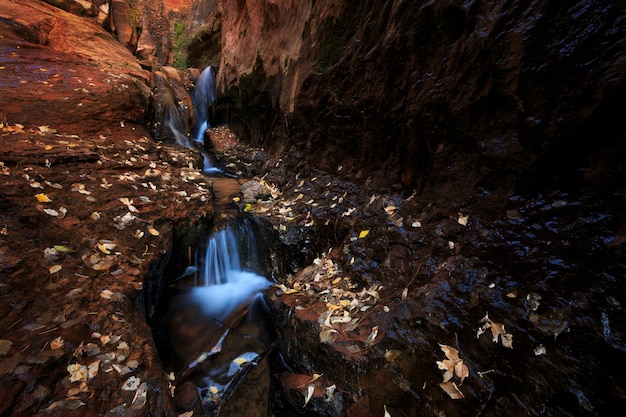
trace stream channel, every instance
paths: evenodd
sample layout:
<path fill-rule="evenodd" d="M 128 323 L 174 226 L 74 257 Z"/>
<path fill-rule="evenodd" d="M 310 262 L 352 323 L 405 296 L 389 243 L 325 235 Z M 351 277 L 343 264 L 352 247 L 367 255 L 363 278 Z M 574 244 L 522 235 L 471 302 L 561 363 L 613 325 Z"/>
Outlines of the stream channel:
<path fill-rule="evenodd" d="M 207 66 L 198 79 L 192 96 L 196 123 L 191 132 L 185 133 L 176 109 L 170 109 L 170 116 L 166 123 L 177 143 L 183 147 L 199 149 L 204 161 L 203 171 L 213 180 L 214 205 L 216 221 L 211 232 L 189 258 L 189 265 L 180 276 L 168 279 L 169 287 L 154 317 L 153 326 L 161 358 L 178 392 L 194 397 L 194 387 L 202 402 L 205 414 L 218 413 L 235 391 L 246 401 L 238 400 L 235 405 L 236 412 L 230 404 L 229 415 L 266 415 L 269 408 L 270 374 L 269 360 L 264 360 L 272 349 L 274 336 L 268 308 L 262 292 L 272 284 L 266 273 L 269 242 L 259 242 L 258 229 L 263 226 L 252 216 L 235 210 L 231 199 L 239 192 L 240 184 L 236 178 L 213 165 L 210 156 L 203 146 L 205 132 L 209 127 L 208 117 L 211 104 L 215 98 L 214 69 Z"/>

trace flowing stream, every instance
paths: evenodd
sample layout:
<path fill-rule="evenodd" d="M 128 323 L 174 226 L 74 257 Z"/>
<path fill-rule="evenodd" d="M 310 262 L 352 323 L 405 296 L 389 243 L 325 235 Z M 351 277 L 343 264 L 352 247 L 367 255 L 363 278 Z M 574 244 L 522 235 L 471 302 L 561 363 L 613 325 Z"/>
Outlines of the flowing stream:
<path fill-rule="evenodd" d="M 236 401 L 239 405 L 250 402 L 238 415 L 250 415 L 250 407 L 261 410 L 269 408 L 269 363 L 260 361 L 270 349 L 272 338 L 267 319 L 267 309 L 262 293 L 272 283 L 259 272 L 262 268 L 253 219 L 242 215 L 235 215 L 225 222 L 217 225 L 207 239 L 205 249 L 197 250 L 196 259 L 175 282 L 160 309 L 168 346 L 162 346 L 162 357 L 166 367 L 176 375 L 175 386 L 190 382 L 194 384 L 206 409 L 221 407 L 235 390 L 239 390 L 243 380 L 255 380 L 254 387 L 268 387 L 245 395 L 246 401 Z M 214 207 L 217 212 L 226 207 L 232 197 L 229 192 L 220 195 L 220 181 L 237 181 L 231 178 L 224 178 L 221 170 L 211 164 L 209 155 L 202 146 L 206 130 L 209 126 L 208 118 L 209 108 L 215 97 L 215 89 L 212 67 L 207 67 L 197 81 L 193 97 L 196 125 L 193 130 L 193 141 L 182 130 L 182 123 L 176 124 L 180 117 L 170 117 L 168 124 L 176 141 L 184 147 L 197 147 L 204 156 L 204 173 L 214 177 L 216 201 Z M 229 187 L 238 192 L 239 186 L 228 183 Z"/>

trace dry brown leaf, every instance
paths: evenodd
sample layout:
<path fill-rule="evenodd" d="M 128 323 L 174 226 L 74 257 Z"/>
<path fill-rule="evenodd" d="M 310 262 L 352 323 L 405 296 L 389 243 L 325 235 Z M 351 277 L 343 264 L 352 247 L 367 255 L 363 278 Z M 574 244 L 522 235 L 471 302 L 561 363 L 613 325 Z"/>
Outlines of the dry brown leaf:
<path fill-rule="evenodd" d="M 500 323 L 491 322 L 491 327 L 490 325 L 492 336 L 492 342 L 497 343 L 498 341 L 498 337 L 506 333 L 504 327 L 504 325 Z"/>
<path fill-rule="evenodd" d="M 99 360 L 97 360 L 93 362 L 88 366 L 88 379 L 93 379 L 97 374 L 98 373 L 101 361 Z"/>
<path fill-rule="evenodd" d="M 460 391 L 455 383 L 451 381 L 450 381 L 443 383 L 439 384 L 440 388 L 453 399 L 461 399 L 465 398 L 462 392 Z"/>
<path fill-rule="evenodd" d="M 52 350 L 56 350 L 64 347 L 64 340 L 60 336 L 56 338 L 50 343 L 50 347 Z"/>
<path fill-rule="evenodd" d="M 460 358 L 457 350 L 454 348 L 450 346 L 446 345 L 441 345 L 440 343 L 440 347 L 448 359 L 455 362 L 460 360 Z"/>
<path fill-rule="evenodd" d="M 66 397 L 73 397 L 81 393 L 88 392 L 89 392 L 89 388 L 87 383 L 83 381 L 79 384 L 79 386 L 78 387 L 74 387 L 69 389 L 67 394 Z"/>
<path fill-rule="evenodd" d="M 455 374 L 460 380 L 461 384 L 463 383 L 464 379 L 468 377 L 469 375 L 469 368 L 464 364 L 462 360 L 461 360 L 456 363 L 456 364 L 454 368 Z"/>
<path fill-rule="evenodd" d="M 509 333 L 505 333 L 501 335 L 501 339 L 502 343 L 503 346 L 508 348 L 513 349 L 512 343 L 513 335 Z"/>
<path fill-rule="evenodd" d="M 85 366 L 78 363 L 68 365 L 67 370 L 70 375 L 70 382 L 87 381 L 88 377 L 88 368 Z"/>

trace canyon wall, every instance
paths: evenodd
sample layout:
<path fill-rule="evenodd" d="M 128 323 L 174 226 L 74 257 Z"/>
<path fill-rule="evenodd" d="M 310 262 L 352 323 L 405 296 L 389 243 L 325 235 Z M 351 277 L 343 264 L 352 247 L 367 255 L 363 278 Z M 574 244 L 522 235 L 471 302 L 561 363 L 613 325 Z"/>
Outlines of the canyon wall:
<path fill-rule="evenodd" d="M 585 179 L 603 184 L 625 174 L 616 157 L 624 151 L 624 125 L 619 115 L 624 106 L 624 83 L 626 48 L 626 12 L 616 1 L 602 0 L 563 2 L 536 0 L 529 3 L 509 0 L 489 2 L 477 0 L 369 0 L 357 2 L 342 0 L 221 0 L 218 6 L 221 23 L 221 56 L 218 86 L 223 96 L 215 108 L 250 143 L 279 152 L 295 151 L 306 162 L 339 174 L 384 186 L 400 183 L 406 191 L 423 190 L 427 184 L 452 184 L 458 190 L 494 190 L 514 184 L 565 184 Z M 192 44 L 189 55 L 204 53 Z M 447 192 L 439 186 L 429 192 Z M 195 22 L 203 20 L 201 14 L 196 13 Z"/>

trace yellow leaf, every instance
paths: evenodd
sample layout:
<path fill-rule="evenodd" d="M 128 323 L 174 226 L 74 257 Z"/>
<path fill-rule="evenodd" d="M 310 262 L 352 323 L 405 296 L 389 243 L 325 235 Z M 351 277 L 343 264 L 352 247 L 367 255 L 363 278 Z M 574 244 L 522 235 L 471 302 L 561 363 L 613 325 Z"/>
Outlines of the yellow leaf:
<path fill-rule="evenodd" d="M 241 357 L 239 357 L 235 359 L 234 358 L 233 362 L 240 366 L 245 363 L 248 362 L 245 358 Z"/>
<path fill-rule="evenodd" d="M 40 202 L 51 202 L 52 200 L 45 194 L 44 193 L 40 193 L 40 194 L 35 195 L 36 199 Z"/>
<path fill-rule="evenodd" d="M 314 373 L 312 379 L 308 382 L 311 383 L 312 383 L 318 380 L 323 374 L 320 374 Z"/>
<path fill-rule="evenodd" d="M 102 243 L 98 243 L 97 246 L 98 249 L 104 254 L 110 254 L 110 252 L 106 245 Z"/>
<path fill-rule="evenodd" d="M 45 147 L 45 151 L 46 150 L 48 151 L 53 149 L 53 146 L 49 145 L 46 145 Z"/>
<path fill-rule="evenodd" d="M 362 230 L 359 235 L 359 238 L 364 238 L 369 234 L 370 230 Z"/>
<path fill-rule="evenodd" d="M 246 212 L 250 211 L 252 208 L 252 204 L 248 203 L 244 206 L 244 207 L 243 211 Z"/>
<path fill-rule="evenodd" d="M 54 245 L 54 249 L 58 251 L 57 252 L 69 253 L 74 252 L 74 250 L 68 247 L 60 245 Z"/>
<path fill-rule="evenodd" d="M 329 312 L 332 312 L 337 310 L 341 310 L 342 308 L 342 306 L 333 304 L 331 303 L 326 303 L 326 306 Z"/>
<path fill-rule="evenodd" d="M 159 231 L 154 228 L 155 227 L 149 226 L 147 229 L 150 234 L 154 236 L 159 236 Z"/>
<path fill-rule="evenodd" d="M 59 272 L 62 268 L 62 266 L 58 265 L 54 265 L 49 268 L 50 274 L 53 274 Z"/>

